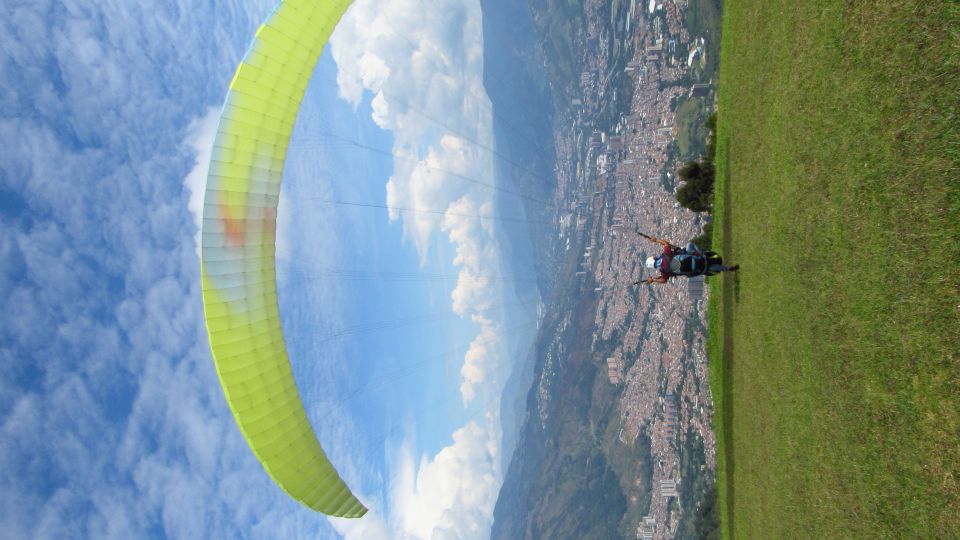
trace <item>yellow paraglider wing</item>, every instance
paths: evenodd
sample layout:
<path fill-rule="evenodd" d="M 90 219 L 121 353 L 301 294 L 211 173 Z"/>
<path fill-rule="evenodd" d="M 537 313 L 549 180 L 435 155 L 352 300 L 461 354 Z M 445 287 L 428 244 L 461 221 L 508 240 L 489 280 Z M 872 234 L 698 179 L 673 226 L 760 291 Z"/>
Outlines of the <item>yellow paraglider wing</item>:
<path fill-rule="evenodd" d="M 201 273 L 206 322 L 214 361 L 228 403 L 249 446 L 277 485 L 293 498 L 315 510 L 335 516 L 360 517 L 367 509 L 355 498 L 327 458 L 309 422 L 293 377 L 279 318 L 275 272 L 276 211 L 288 141 L 312 71 L 333 29 L 352 0 L 287 0 L 280 3 L 258 33 L 233 78 L 220 119 L 209 170 L 202 221 Z"/>

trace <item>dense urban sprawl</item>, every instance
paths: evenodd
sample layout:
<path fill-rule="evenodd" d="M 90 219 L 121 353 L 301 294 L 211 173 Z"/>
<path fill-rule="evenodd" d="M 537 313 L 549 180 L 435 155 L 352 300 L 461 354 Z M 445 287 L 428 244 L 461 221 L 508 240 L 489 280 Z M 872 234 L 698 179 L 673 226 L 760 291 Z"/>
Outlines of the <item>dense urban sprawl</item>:
<path fill-rule="evenodd" d="M 692 64 L 703 60 L 703 40 L 689 35 L 683 25 L 686 2 L 632 3 L 627 19 L 612 27 L 601 0 L 591 0 L 586 3 L 587 26 L 580 48 L 584 53 L 579 83 L 582 97 L 571 99 L 568 125 L 556 132 L 559 220 L 562 250 L 583 248 L 578 273 L 581 290 L 597 294 L 594 336 L 596 362 L 602 364 L 610 383 L 622 387 L 620 405 L 621 443 L 633 444 L 641 434 L 650 439 L 653 462 L 653 492 L 647 517 L 637 524 L 637 538 L 671 538 L 676 531 L 678 512 L 669 508 L 685 478 L 680 477 L 680 452 L 690 436 L 701 439 L 708 473 L 713 476 L 716 465 L 716 443 L 712 428 L 713 406 L 707 378 L 705 347 L 705 301 L 702 284 L 681 278 L 664 285 L 631 285 L 645 276 L 644 258 L 662 249 L 637 234 L 638 230 L 682 244 L 699 234 L 703 219 L 676 204 L 673 174 L 679 164 L 668 148 L 678 135 L 672 104 L 680 97 L 710 95 L 709 85 L 684 84 L 684 76 Z M 588 123 L 614 90 L 609 87 L 609 39 L 633 40 L 633 54 L 623 71 L 634 83 L 628 112 L 622 113 L 612 130 L 601 132 Z M 687 54 L 677 55 L 678 44 L 683 44 Z M 629 504 L 647 504 L 632 499 Z"/>

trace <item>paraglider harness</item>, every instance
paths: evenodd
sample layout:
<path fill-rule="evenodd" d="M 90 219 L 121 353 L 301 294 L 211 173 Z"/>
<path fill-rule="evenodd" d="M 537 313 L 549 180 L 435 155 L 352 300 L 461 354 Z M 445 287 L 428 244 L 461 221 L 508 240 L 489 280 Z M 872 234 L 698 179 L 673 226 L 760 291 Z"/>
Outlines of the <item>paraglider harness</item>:
<path fill-rule="evenodd" d="M 712 251 L 703 252 L 697 251 L 692 252 L 685 248 L 671 246 L 672 253 L 668 262 L 662 254 L 655 259 L 655 268 L 666 275 L 673 275 L 690 277 L 715 275 L 708 269 L 713 265 L 722 265 L 723 261 L 721 256 Z"/>

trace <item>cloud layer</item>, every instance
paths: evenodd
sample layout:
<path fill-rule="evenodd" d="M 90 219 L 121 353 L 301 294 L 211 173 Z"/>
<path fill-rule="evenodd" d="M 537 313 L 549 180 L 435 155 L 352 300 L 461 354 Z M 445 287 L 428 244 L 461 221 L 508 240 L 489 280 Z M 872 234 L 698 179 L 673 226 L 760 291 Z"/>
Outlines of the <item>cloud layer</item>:
<path fill-rule="evenodd" d="M 40 0 L 8 6 L 0 23 L 0 68 L 6 77 L 0 93 L 0 301 L 5 307 L 0 325 L 0 536 L 11 538 L 288 537 L 315 536 L 327 527 L 325 520 L 291 502 L 271 485 L 234 426 L 217 384 L 203 330 L 190 194 L 183 186 L 184 177 L 197 178 L 205 158 L 197 156 L 210 121 L 209 108 L 218 108 L 234 67 L 271 2 L 203 3 L 166 1 L 139 3 Z"/>

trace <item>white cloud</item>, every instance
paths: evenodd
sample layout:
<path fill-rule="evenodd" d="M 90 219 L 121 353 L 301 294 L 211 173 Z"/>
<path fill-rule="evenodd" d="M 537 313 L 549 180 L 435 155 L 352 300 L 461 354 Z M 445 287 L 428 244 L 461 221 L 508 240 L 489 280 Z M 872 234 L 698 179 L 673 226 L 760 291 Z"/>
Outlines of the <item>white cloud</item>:
<path fill-rule="evenodd" d="M 480 328 L 480 332 L 471 343 L 464 358 L 464 362 L 461 368 L 461 382 L 460 391 L 465 404 L 471 402 L 476 396 L 477 387 L 486 381 L 491 371 L 498 367 L 499 354 L 497 349 L 501 346 L 501 333 L 497 324 L 490 319 L 481 315 L 475 315 L 471 318 Z"/>
<path fill-rule="evenodd" d="M 220 109 L 216 107 L 211 107 L 201 116 L 193 119 L 187 127 L 186 145 L 193 151 L 196 156 L 194 166 L 184 179 L 184 185 L 190 193 L 188 208 L 193 215 L 196 226 L 195 243 L 198 255 L 200 246 L 200 232 L 206 183 L 210 162 L 212 148 L 218 124 Z"/>
<path fill-rule="evenodd" d="M 498 454 L 499 442 L 498 429 L 492 425 L 483 428 L 473 421 L 453 433 L 453 443 L 443 449 L 431 460 L 424 456 L 416 460 L 408 443 L 401 448 L 398 477 L 392 496 L 397 523 L 406 538 L 422 540 L 438 539 L 459 539 L 463 540 L 487 538 L 492 522 L 492 513 L 501 481 Z"/>
<path fill-rule="evenodd" d="M 390 527 L 379 514 L 376 509 L 371 509 L 364 517 L 357 519 L 330 518 L 330 522 L 339 534 L 346 540 L 388 540 L 394 538 L 398 538 L 392 532 Z"/>
<path fill-rule="evenodd" d="M 338 82 L 342 97 L 357 105 L 365 89 L 375 94 L 373 119 L 383 128 L 393 130 L 395 137 L 396 170 L 387 187 L 388 205 L 442 210 L 465 194 L 489 201 L 492 196 L 490 189 L 454 176 L 461 175 L 492 184 L 492 140 L 491 108 L 482 83 L 482 23 L 479 2 L 460 0 L 427 1 L 423 0 L 395 0 L 387 3 L 362 0 L 353 4 L 331 39 L 332 53 L 338 65 Z M 421 214 L 404 215 L 404 230 L 424 258 L 433 234 L 442 223 L 435 215 Z M 482 146 L 465 143 L 464 138 L 480 142 Z"/>

